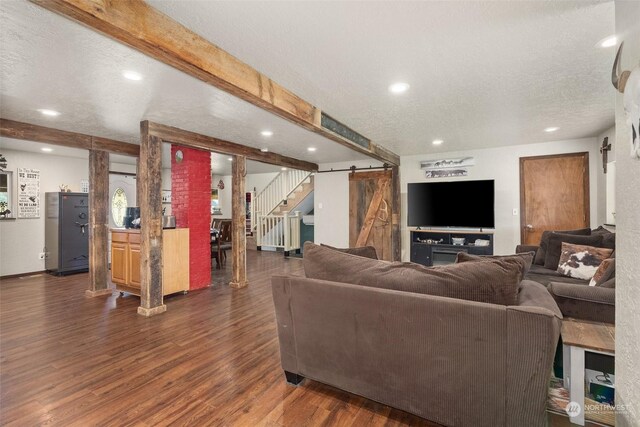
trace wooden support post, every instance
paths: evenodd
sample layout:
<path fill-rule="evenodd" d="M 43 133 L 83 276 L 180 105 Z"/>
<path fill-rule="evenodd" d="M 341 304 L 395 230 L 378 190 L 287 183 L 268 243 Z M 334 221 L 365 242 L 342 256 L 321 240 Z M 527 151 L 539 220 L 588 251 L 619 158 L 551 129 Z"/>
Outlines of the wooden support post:
<path fill-rule="evenodd" d="M 233 157 L 232 170 L 232 279 L 229 285 L 234 288 L 247 287 L 246 268 L 246 218 L 245 203 L 246 203 L 244 190 L 245 186 L 246 164 L 246 158 L 243 156 L 236 155 Z"/>
<path fill-rule="evenodd" d="M 400 228 L 401 208 L 400 174 L 398 165 L 392 167 L 391 197 L 392 229 L 391 233 L 392 243 L 392 259 L 395 261 L 401 261 L 401 253 L 402 249 L 401 244 L 401 232 Z"/>
<path fill-rule="evenodd" d="M 135 206 L 138 207 L 140 206 L 141 191 L 140 184 L 141 181 L 140 176 L 140 159 L 138 156 L 136 159 L 136 195 Z"/>
<path fill-rule="evenodd" d="M 162 261 L 162 215 L 161 196 L 162 140 L 155 136 L 150 136 L 148 130 L 148 122 L 144 121 L 141 125 L 141 140 L 139 168 L 137 177 L 139 194 L 141 223 L 140 264 L 141 305 L 138 309 L 138 315 L 151 316 L 166 311 L 166 307 L 163 303 Z"/>
<path fill-rule="evenodd" d="M 107 277 L 108 271 L 107 267 L 108 261 L 107 255 L 108 241 L 108 233 L 107 214 L 109 186 L 109 153 L 104 151 L 89 150 L 89 229 L 89 289 L 84 293 L 90 297 L 111 294 L 112 290 L 109 286 Z"/>

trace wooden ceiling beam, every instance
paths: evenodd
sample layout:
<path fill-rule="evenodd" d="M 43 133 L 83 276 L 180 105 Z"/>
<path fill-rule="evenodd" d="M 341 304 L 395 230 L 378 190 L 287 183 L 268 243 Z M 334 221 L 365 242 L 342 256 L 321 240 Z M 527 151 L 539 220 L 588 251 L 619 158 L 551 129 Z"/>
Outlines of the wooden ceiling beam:
<path fill-rule="evenodd" d="M 227 141 L 193 132 L 169 126 L 147 121 L 142 121 L 140 127 L 148 129 L 148 135 L 160 138 L 164 142 L 223 153 L 223 154 L 244 156 L 248 159 L 291 168 L 300 170 L 313 171 L 319 170 L 317 164 L 285 156 L 272 152 L 263 152 L 258 149 Z"/>
<path fill-rule="evenodd" d="M 400 165 L 399 156 L 378 145 L 325 114 L 319 109 L 278 84 L 248 65 L 141 0 L 118 1 L 98 0 L 29 0 L 34 3 L 89 27 L 160 61 L 248 102 L 351 149 L 393 165 Z"/>
<path fill-rule="evenodd" d="M 120 154 L 138 157 L 140 148 L 138 145 L 132 144 L 110 139 L 73 132 L 65 131 L 47 127 L 21 122 L 0 118 L 0 135 L 5 137 L 38 142 L 61 146 L 90 150 L 103 151 L 116 154 Z"/>

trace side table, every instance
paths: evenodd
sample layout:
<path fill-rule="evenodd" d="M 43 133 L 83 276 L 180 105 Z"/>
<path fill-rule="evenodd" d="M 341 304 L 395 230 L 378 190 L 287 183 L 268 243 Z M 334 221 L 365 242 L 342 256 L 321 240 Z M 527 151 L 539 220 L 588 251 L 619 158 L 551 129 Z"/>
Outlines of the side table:
<path fill-rule="evenodd" d="M 565 319 L 562 324 L 561 335 L 563 344 L 564 386 L 568 389 L 570 401 L 578 404 L 580 411 L 573 416 L 569 414 L 571 423 L 584 426 L 585 420 L 585 353 L 590 352 L 614 356 L 615 348 L 615 325 L 598 322 L 593 322 L 571 319 Z"/>

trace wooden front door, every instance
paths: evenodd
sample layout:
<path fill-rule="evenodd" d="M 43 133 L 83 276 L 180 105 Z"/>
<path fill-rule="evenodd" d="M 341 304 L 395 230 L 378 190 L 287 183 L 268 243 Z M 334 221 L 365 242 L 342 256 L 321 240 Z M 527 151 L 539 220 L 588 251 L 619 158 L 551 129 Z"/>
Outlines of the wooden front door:
<path fill-rule="evenodd" d="M 588 227 L 590 223 L 589 198 L 589 183 L 588 152 L 580 153 L 520 158 L 521 237 L 521 243 L 535 245 L 539 244 L 542 232 L 546 230 L 567 230 Z"/>
<path fill-rule="evenodd" d="M 392 195 L 392 171 L 374 171 L 370 172 L 353 173 L 349 174 L 350 221 L 349 228 L 349 247 L 375 246 L 379 259 L 393 260 L 392 243 L 392 208 L 393 204 Z"/>

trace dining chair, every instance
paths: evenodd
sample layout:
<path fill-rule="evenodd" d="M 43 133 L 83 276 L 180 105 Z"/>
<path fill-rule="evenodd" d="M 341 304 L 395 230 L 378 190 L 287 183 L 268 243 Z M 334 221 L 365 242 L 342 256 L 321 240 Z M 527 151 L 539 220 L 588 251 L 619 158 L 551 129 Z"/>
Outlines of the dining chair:
<path fill-rule="evenodd" d="M 218 231 L 219 230 L 217 238 L 218 256 L 221 265 L 224 266 L 226 263 L 226 250 L 230 250 L 232 247 L 232 238 L 231 233 L 232 225 L 231 220 L 221 220 Z"/>

